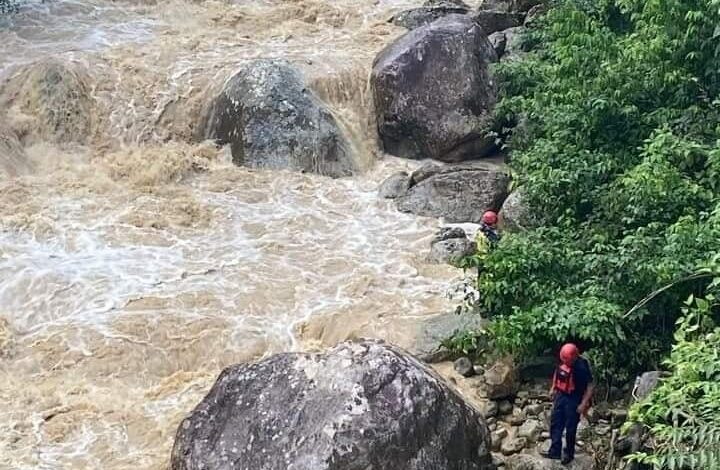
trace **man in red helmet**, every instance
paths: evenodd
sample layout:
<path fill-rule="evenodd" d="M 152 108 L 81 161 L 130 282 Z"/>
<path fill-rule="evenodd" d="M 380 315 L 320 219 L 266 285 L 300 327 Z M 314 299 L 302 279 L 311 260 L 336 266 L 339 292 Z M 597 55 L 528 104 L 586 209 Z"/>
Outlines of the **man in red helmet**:
<path fill-rule="evenodd" d="M 478 248 L 477 252 L 482 255 L 486 255 L 490 251 L 500 242 L 500 236 L 497 230 L 498 215 L 493 211 L 486 211 L 482 217 L 480 226 L 476 235 L 476 240 Z"/>
<path fill-rule="evenodd" d="M 579 349 L 575 344 L 567 343 L 560 350 L 560 364 L 556 367 L 553 377 L 551 392 L 553 400 L 550 429 L 552 443 L 548 452 L 543 455 L 551 459 L 561 459 L 562 464 L 568 464 L 574 459 L 577 428 L 582 414 L 586 414 L 589 409 L 594 387 L 592 374 L 588 361 L 580 355 Z M 562 440 L 563 430 L 565 434 L 566 447 L 563 454 L 562 450 Z"/>

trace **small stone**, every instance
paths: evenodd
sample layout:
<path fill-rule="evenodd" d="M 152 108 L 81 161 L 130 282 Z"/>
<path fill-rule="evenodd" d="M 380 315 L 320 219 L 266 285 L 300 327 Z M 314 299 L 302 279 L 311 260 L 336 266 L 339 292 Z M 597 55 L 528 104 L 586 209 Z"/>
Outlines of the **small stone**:
<path fill-rule="evenodd" d="M 584 448 L 585 446 L 585 442 L 581 440 L 578 440 L 576 443 L 579 448 Z"/>
<path fill-rule="evenodd" d="M 513 404 L 506 400 L 502 400 L 504 401 L 496 402 L 498 406 L 498 413 L 501 415 L 506 415 L 512 413 L 513 409 Z"/>
<path fill-rule="evenodd" d="M 528 419 L 521 425 L 518 431 L 518 436 L 527 438 L 531 442 L 535 442 L 540 435 L 542 431 L 543 426 L 539 421 L 532 419 Z"/>
<path fill-rule="evenodd" d="M 627 410 L 621 409 L 612 409 L 610 415 L 611 413 L 611 422 L 613 427 L 620 427 L 627 419 L 627 414 L 628 416 Z"/>
<path fill-rule="evenodd" d="M 526 415 L 529 416 L 537 416 L 541 414 L 545 407 L 541 404 L 530 404 L 532 405 L 527 405 L 524 410 Z"/>
<path fill-rule="evenodd" d="M 608 426 L 596 426 L 594 429 L 595 433 L 600 436 L 604 436 L 608 434 L 610 431 L 610 427 Z"/>
<path fill-rule="evenodd" d="M 500 450 L 503 439 L 507 436 L 507 431 L 503 427 L 491 433 L 491 448 L 494 452 Z"/>
<path fill-rule="evenodd" d="M 492 455 L 493 464 L 497 467 L 504 467 L 505 465 L 505 459 L 503 455 L 502 454 L 493 452 Z"/>
<path fill-rule="evenodd" d="M 522 415 L 512 414 L 514 415 L 509 415 L 504 418 L 505 422 L 513 426 L 517 426 L 522 424 L 525 420 L 526 418 Z"/>
<path fill-rule="evenodd" d="M 497 423 L 495 422 L 491 423 L 487 423 L 487 420 L 486 423 L 488 425 L 488 429 L 491 431 L 494 431 L 498 429 Z"/>
<path fill-rule="evenodd" d="M 518 438 L 512 438 L 504 440 L 501 446 L 501 453 L 507 456 L 520 452 L 527 444 L 527 439 L 520 437 Z"/>
<path fill-rule="evenodd" d="M 476 365 L 474 367 L 475 374 L 478 375 L 483 375 L 485 371 L 485 370 L 482 366 Z"/>
<path fill-rule="evenodd" d="M 464 377 L 471 377 L 475 373 L 472 362 L 469 358 L 465 357 L 461 357 L 454 362 L 454 369 L 456 372 Z"/>
<path fill-rule="evenodd" d="M 542 431 L 540 437 L 543 439 L 549 439 L 550 437 L 550 433 L 547 431 Z"/>
<path fill-rule="evenodd" d="M 493 401 L 488 401 L 480 406 L 480 410 L 484 417 L 488 418 L 497 416 L 498 412 L 498 406 L 497 402 Z"/>
<path fill-rule="evenodd" d="M 497 418 L 493 417 L 489 417 L 491 418 L 486 418 L 486 423 L 489 425 L 487 426 L 494 425 L 497 427 L 496 422 L 497 424 Z"/>

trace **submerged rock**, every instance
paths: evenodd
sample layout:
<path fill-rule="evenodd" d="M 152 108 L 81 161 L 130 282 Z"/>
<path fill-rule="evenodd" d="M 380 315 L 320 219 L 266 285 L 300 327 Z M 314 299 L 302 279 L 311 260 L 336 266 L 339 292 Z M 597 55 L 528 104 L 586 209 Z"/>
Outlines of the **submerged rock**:
<path fill-rule="evenodd" d="M 411 182 L 410 176 L 406 172 L 402 171 L 389 176 L 380 186 L 378 192 L 379 197 L 386 199 L 394 199 L 406 193 L 409 188 L 410 188 Z"/>
<path fill-rule="evenodd" d="M 224 370 L 207 396 L 179 426 L 170 464 L 173 470 L 220 469 L 287 470 L 346 470 L 353 469 L 376 470 L 392 469 L 403 470 L 490 470 L 491 464 L 489 432 L 482 417 L 453 391 L 433 372 L 403 351 L 376 341 L 366 341 L 361 343 L 345 343 L 323 354 L 279 354 L 257 363 L 232 366 Z"/>
<path fill-rule="evenodd" d="M 507 194 L 509 175 L 499 167 L 477 162 L 453 165 L 427 165 L 422 167 L 412 175 L 413 186 L 403 195 L 395 199 L 398 209 L 403 212 L 409 212 L 417 215 L 435 217 L 443 217 L 449 222 L 470 222 L 479 223 L 485 210 L 499 210 Z"/>
<path fill-rule="evenodd" d="M 86 70 L 78 64 L 61 62 L 54 59 L 48 59 L 24 66 L 13 74 L 0 91 L 0 112 L 6 111 L 6 125 L 14 130 L 21 141 L 26 144 L 42 141 L 65 143 L 87 143 L 92 135 L 93 129 L 93 120 L 96 104 L 91 94 L 90 78 Z"/>
<path fill-rule="evenodd" d="M 371 86 L 374 98 L 378 130 L 385 151 L 401 157 L 417 159 L 430 158 L 448 162 L 455 162 L 485 156 L 494 148 L 494 139 L 490 133 L 493 127 L 492 110 L 497 100 L 497 89 L 488 67 L 497 60 L 497 56 L 485 33 L 469 16 L 453 14 L 409 32 L 384 49 L 375 60 L 371 77 Z"/>
<path fill-rule="evenodd" d="M 348 143 L 339 128 L 334 118 L 323 103 L 304 85 L 300 72 L 284 60 L 262 60 L 252 61 L 226 82 L 222 90 L 208 110 L 203 128 L 203 138 L 215 139 L 222 144 L 230 143 L 234 164 L 252 167 L 275 169 L 287 168 L 335 177 L 352 175 L 356 169 Z"/>

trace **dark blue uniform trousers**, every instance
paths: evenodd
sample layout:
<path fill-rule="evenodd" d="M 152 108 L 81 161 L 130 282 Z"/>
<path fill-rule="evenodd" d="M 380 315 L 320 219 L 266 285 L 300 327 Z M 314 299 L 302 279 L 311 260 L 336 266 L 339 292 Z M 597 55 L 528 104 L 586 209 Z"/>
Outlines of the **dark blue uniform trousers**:
<path fill-rule="evenodd" d="M 561 393 L 557 393 L 553 403 L 553 407 L 551 417 L 550 434 L 552 443 L 548 453 L 553 457 L 561 457 L 563 430 L 566 434 L 566 444 L 565 453 L 569 458 L 574 458 L 577 428 L 580 420 L 580 415 L 577 410 L 582 398 Z"/>

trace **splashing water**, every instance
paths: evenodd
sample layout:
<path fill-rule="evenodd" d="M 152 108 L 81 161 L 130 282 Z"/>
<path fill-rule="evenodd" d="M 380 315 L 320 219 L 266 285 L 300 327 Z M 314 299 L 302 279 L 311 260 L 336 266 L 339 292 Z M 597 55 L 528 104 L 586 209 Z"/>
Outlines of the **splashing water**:
<path fill-rule="evenodd" d="M 25 64 L 50 58 L 77 65 L 90 92 L 86 108 L 91 115 L 89 133 L 60 143 L 48 141 L 32 115 L 7 114 L 7 121 L 24 143 L 28 160 L 0 180 L 0 402 L 0 468 L 166 468 L 177 423 L 203 397 L 222 367 L 277 352 L 324 346 L 359 335 L 411 342 L 400 326 L 448 308 L 444 289 L 459 273 L 447 267 L 426 265 L 424 258 L 437 221 L 401 214 L 376 196 L 377 183 L 390 173 L 412 164 L 377 155 L 366 82 L 374 54 L 403 31 L 385 22 L 393 12 L 421 2 L 386 0 L 295 1 L 118 3 L 95 0 L 86 2 L 64 1 L 25 7 L 18 16 L 0 26 L 0 82 L 11 83 Z M 226 150 L 192 142 L 203 106 L 224 79 L 245 61 L 257 57 L 285 57 L 301 67 L 311 88 L 332 107 L 367 173 L 352 179 L 334 180 L 313 175 L 252 170 L 231 166 Z"/>

